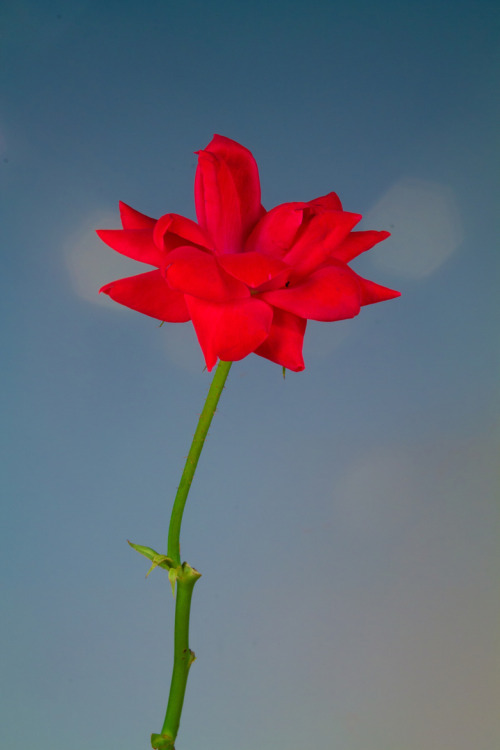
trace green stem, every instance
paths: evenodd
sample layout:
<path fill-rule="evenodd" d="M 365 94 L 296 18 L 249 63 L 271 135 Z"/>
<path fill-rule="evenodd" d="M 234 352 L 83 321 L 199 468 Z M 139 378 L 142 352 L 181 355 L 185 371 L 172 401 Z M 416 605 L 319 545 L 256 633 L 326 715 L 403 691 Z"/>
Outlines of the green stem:
<path fill-rule="evenodd" d="M 187 682 L 190 666 L 196 657 L 189 647 L 189 625 L 191 601 L 194 585 L 200 574 L 185 563 L 177 578 L 174 641 L 174 660 L 169 699 L 164 723 L 162 729 L 162 735 L 169 738 L 174 742 L 178 732 Z"/>
<path fill-rule="evenodd" d="M 151 738 L 152 747 L 161 750 L 173 750 L 179 726 L 189 671 L 191 665 L 195 658 L 194 654 L 189 647 L 189 625 L 191 601 L 194 585 L 201 574 L 186 563 L 181 564 L 180 551 L 180 532 L 183 513 L 189 491 L 203 446 L 229 372 L 232 362 L 220 361 L 212 381 L 196 430 L 173 505 L 169 528 L 167 557 L 174 562 L 169 572 L 175 574 L 176 584 L 176 596 L 174 642 L 174 660 L 168 704 L 161 735 L 153 734 Z"/>
<path fill-rule="evenodd" d="M 180 553 L 180 531 L 183 513 L 188 494 L 202 449 L 221 394 L 230 369 L 233 362 L 220 361 L 214 376 L 201 414 L 187 459 L 174 502 L 169 527 L 167 556 L 173 560 L 174 564 L 178 566 L 181 562 Z"/>

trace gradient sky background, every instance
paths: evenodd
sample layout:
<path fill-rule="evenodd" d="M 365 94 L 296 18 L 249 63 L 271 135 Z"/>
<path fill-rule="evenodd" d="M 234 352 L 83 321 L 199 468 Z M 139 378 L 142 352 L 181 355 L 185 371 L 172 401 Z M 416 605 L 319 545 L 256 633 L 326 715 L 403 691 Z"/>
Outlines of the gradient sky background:
<path fill-rule="evenodd" d="M 118 199 L 154 217 L 173 211 L 194 218 L 193 183 L 197 151 L 219 132 L 245 144 L 258 159 L 265 207 L 338 191 L 347 210 L 363 213 L 363 228 L 389 229 L 393 236 L 353 265 L 359 273 L 402 292 L 402 298 L 364 309 L 353 321 L 309 325 L 305 343 L 306 371 L 282 378 L 280 367 L 254 355 L 234 365 L 193 486 L 183 526 L 183 557 L 204 574 L 194 593 L 191 642 L 198 657 L 190 678 L 177 750 L 493 750 L 499 740 L 498 459 L 498 136 L 499 10 L 495 2 L 262 2 L 166 2 L 5 0 L 1 10 L 0 170 L 2 189 L 2 408 L 4 469 L 2 555 L 2 746 L 14 750 L 36 745 L 37 750 L 137 750 L 149 747 L 149 732 L 161 730 L 170 674 L 173 601 L 162 570 L 145 580 L 147 563 L 127 547 L 126 540 L 164 548 L 169 510 L 209 380 L 191 325 L 163 325 L 97 296 L 101 284 L 142 270 L 97 241 L 93 229 L 119 227 Z"/>

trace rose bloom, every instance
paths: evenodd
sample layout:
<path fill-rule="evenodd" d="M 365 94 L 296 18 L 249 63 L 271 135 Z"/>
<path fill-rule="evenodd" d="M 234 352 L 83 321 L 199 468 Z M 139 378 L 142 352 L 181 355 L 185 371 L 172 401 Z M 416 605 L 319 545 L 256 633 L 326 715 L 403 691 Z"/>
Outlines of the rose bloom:
<path fill-rule="evenodd" d="M 307 320 L 333 321 L 355 317 L 362 306 L 398 297 L 399 293 L 360 277 L 347 265 L 351 260 L 390 235 L 384 231 L 351 231 L 361 218 L 359 214 L 344 211 L 337 195 L 333 192 L 308 202 L 284 203 L 267 212 L 262 205 L 257 164 L 248 149 L 225 137 L 216 134 L 205 150 L 199 151 L 195 185 L 196 222 L 172 212 L 155 220 L 120 202 L 122 230 L 98 230 L 99 237 L 115 251 L 156 269 L 107 284 L 100 290 L 121 304 L 159 320 L 174 323 L 192 321 L 209 371 L 219 360 L 238 361 L 253 352 L 293 371 L 304 370 L 302 349 Z"/>

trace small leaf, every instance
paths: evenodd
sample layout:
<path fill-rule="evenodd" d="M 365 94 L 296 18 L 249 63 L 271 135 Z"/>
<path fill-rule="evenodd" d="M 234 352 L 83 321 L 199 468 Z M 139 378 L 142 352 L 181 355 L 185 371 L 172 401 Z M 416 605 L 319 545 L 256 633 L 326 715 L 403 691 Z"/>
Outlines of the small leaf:
<path fill-rule="evenodd" d="M 174 564 L 172 559 L 165 555 L 158 554 L 153 548 L 135 544 L 127 540 L 129 545 L 152 562 L 152 564 L 146 575 L 146 578 L 154 568 L 159 566 L 165 569 L 170 570 Z"/>
<path fill-rule="evenodd" d="M 159 566 L 164 568 L 170 571 L 172 566 L 172 560 L 168 557 L 164 555 L 156 554 L 152 560 L 152 564 L 147 573 L 145 578 L 147 578 L 153 569 Z"/>

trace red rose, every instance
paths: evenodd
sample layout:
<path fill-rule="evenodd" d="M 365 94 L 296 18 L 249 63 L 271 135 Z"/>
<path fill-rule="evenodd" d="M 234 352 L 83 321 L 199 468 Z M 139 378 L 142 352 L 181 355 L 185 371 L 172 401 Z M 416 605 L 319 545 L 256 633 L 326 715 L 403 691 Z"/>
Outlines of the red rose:
<path fill-rule="evenodd" d="M 195 200 L 198 223 L 176 214 L 167 214 L 156 221 L 120 202 L 123 230 L 99 230 L 98 234 L 104 242 L 120 253 L 157 269 L 107 284 L 100 290 L 119 303 L 163 321 L 172 322 L 192 321 L 209 370 L 220 360 L 239 360 L 253 352 L 294 371 L 304 370 L 302 347 L 307 320 L 333 321 L 353 317 L 359 313 L 361 306 L 397 297 L 399 293 L 359 277 L 347 264 L 358 255 L 389 236 L 388 232 L 376 231 L 352 232 L 362 216 L 344 211 L 339 199 L 334 192 L 311 201 L 282 204 L 267 213 L 260 203 L 260 185 L 257 165 L 251 153 L 235 141 L 216 135 L 206 149 L 199 152 L 195 184 Z"/>

